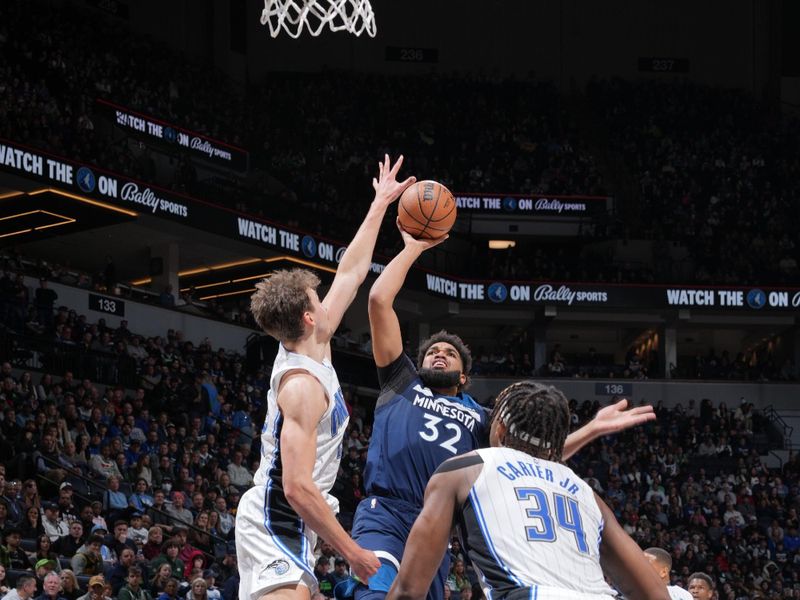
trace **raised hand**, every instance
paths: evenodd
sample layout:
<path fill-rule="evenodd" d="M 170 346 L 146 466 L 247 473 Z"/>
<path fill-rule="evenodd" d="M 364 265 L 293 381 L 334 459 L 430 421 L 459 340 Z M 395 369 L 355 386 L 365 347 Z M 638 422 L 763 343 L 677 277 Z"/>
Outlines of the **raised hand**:
<path fill-rule="evenodd" d="M 416 182 L 416 178 L 412 176 L 401 182 L 396 181 L 397 174 L 403 163 L 404 157 L 401 155 L 393 166 L 390 158 L 386 153 L 384 161 L 379 162 L 379 172 L 377 178 L 373 178 L 373 187 L 375 191 L 375 199 L 388 205 L 398 199 L 401 194 L 410 186 Z"/>
<path fill-rule="evenodd" d="M 449 234 L 433 239 L 428 239 L 424 238 L 420 239 L 415 238 L 403 229 L 398 218 L 396 223 L 402 237 L 405 247 L 411 249 L 415 250 L 421 253 L 429 249 L 434 247 L 448 239 Z"/>
<path fill-rule="evenodd" d="M 653 407 L 649 405 L 640 406 L 628 409 L 628 399 L 623 399 L 613 404 L 605 407 L 598 411 L 592 422 L 597 429 L 598 435 L 602 436 L 622 431 L 629 428 L 637 426 L 649 421 L 657 419 Z"/>

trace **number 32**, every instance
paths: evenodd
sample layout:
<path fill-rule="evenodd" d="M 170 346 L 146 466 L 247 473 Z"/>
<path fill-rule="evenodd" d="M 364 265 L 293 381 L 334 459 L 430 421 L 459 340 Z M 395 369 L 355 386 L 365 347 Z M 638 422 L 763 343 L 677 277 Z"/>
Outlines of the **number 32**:
<path fill-rule="evenodd" d="M 430 414 L 424 414 L 426 431 L 420 431 L 419 434 L 422 439 L 428 442 L 433 442 L 437 440 L 441 434 L 438 426 L 442 419 Z M 451 431 L 455 434 L 447 439 L 440 442 L 439 445 L 453 454 L 457 454 L 458 451 L 455 445 L 460 439 L 462 434 L 461 429 L 453 423 L 444 423 L 443 429 Z"/>

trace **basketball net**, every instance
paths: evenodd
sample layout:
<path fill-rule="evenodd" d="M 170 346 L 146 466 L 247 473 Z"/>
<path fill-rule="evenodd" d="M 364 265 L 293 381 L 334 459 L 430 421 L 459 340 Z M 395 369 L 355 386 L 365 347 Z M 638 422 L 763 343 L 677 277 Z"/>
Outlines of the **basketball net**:
<path fill-rule="evenodd" d="M 260 21 L 262 25 L 268 25 L 271 37 L 276 38 L 283 29 L 292 38 L 298 38 L 305 27 L 310 35 L 318 36 L 326 26 L 333 32 L 346 31 L 357 36 L 365 32 L 371 37 L 375 37 L 376 33 L 375 17 L 369 0 L 264 0 L 265 5 Z"/>

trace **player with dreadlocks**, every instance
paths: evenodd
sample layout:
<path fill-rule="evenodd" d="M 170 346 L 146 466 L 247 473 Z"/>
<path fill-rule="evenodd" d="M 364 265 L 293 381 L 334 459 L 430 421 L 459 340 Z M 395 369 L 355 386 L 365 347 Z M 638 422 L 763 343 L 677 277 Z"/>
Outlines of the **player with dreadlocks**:
<path fill-rule="evenodd" d="M 334 590 L 339 599 L 354 595 L 355 600 L 384 600 L 397 574 L 402 556 L 407 556 L 406 543 L 414 522 L 422 509 L 426 486 L 436 470 L 447 459 L 470 452 L 487 443 L 490 415 L 466 393 L 472 359 L 467 345 L 455 334 L 442 331 L 421 342 L 416 366 L 405 353 L 399 319 L 394 308 L 394 302 L 411 267 L 423 252 L 443 240 L 417 240 L 401 230 L 405 247 L 388 264 L 372 286 L 369 297 L 369 317 L 372 334 L 372 351 L 378 371 L 380 391 L 376 404 L 374 424 L 364 474 L 367 497 L 359 505 L 355 514 L 352 534 L 359 546 L 375 551 L 382 566 L 367 584 L 344 581 Z M 592 421 L 559 443 L 567 457 L 592 440 L 655 419 L 651 406 L 628 409 L 624 400 L 601 409 Z M 438 573 L 428 592 L 428 600 L 442 600 L 450 556 L 440 557 Z"/>
<path fill-rule="evenodd" d="M 452 523 L 459 527 L 463 547 L 475 567 L 487 598 L 494 600 L 554 600 L 579 599 L 613 600 L 614 592 L 603 579 L 605 574 L 628 599 L 670 600 L 666 589 L 635 542 L 625 533 L 610 510 L 572 470 L 560 462 L 569 425 L 569 411 L 566 397 L 557 388 L 526 380 L 507 387 L 498 395 L 492 416 L 490 434 L 491 448 L 472 452 L 444 462 L 430 480 L 426 490 L 423 510 L 411 530 L 400 570 L 386 600 L 417 600 L 424 597 L 447 546 Z"/>

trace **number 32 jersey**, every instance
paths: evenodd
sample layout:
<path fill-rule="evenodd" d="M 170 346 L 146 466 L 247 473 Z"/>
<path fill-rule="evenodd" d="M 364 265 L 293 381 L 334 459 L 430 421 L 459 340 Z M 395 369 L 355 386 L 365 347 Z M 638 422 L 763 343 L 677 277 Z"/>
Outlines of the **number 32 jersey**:
<path fill-rule="evenodd" d="M 404 354 L 391 364 L 379 370 L 381 389 L 376 407 L 373 431 L 369 447 L 364 477 L 367 494 L 397 498 L 422 508 L 425 489 L 428 481 L 440 464 L 449 458 L 475 449 L 485 442 L 488 432 L 488 413 L 467 394 L 461 393 L 455 397 L 439 395 L 424 385 L 410 359 Z"/>
<path fill-rule="evenodd" d="M 536 458 L 516 450 L 501 447 L 478 450 L 484 465 L 457 517 L 464 547 L 477 570 L 487 599 L 507 598 L 511 600 L 535 598 L 539 600 L 572 599 L 613 599 L 614 592 L 605 582 L 599 560 L 599 548 L 603 527 L 603 518 L 591 488 L 564 465 Z"/>

